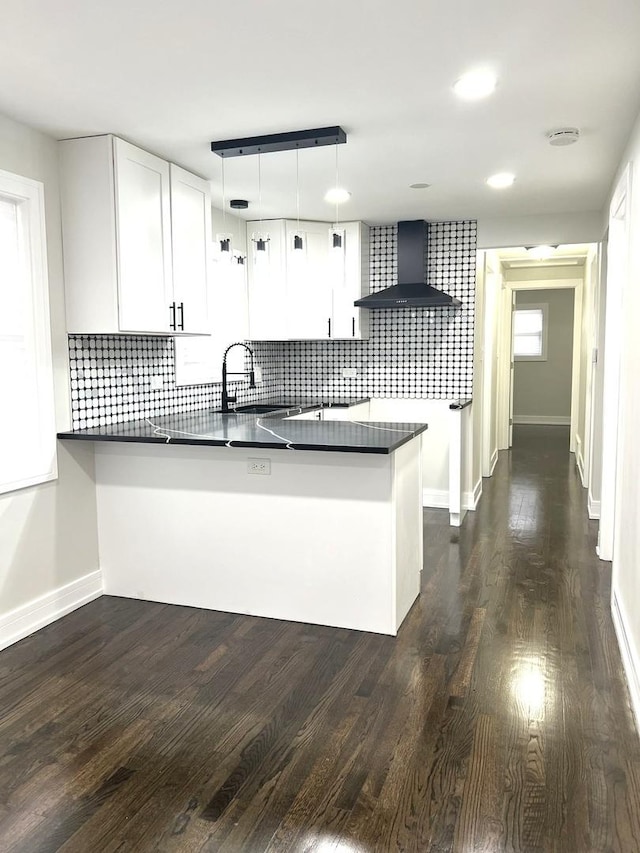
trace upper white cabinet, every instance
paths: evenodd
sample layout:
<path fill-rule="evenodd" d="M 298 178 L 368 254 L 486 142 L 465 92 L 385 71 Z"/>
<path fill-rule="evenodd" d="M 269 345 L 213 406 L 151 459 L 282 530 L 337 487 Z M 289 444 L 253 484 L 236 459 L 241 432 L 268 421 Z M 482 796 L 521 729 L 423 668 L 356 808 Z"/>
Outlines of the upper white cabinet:
<path fill-rule="evenodd" d="M 287 303 L 286 307 L 287 335 L 289 339 L 319 339 L 331 337 L 332 327 L 332 294 L 328 251 L 329 233 L 327 223 L 287 221 L 285 225 L 286 245 L 285 255 Z M 295 237 L 298 237 L 302 248 L 296 248 Z"/>
<path fill-rule="evenodd" d="M 137 333 L 166 334 L 197 333 L 206 330 L 207 298 L 207 245 L 209 233 L 210 200 L 206 182 L 112 135 L 63 140 L 60 144 L 63 240 L 64 251 L 67 325 L 69 333 Z"/>
<path fill-rule="evenodd" d="M 120 331 L 139 331 L 162 332 L 167 330 L 172 291 L 171 224 L 170 197 L 170 170 L 167 162 L 117 138 L 113 138 L 114 182 L 116 214 L 115 233 L 117 262 L 118 324 Z M 83 286 L 90 288 L 91 277 L 88 270 Z M 65 248 L 72 239 L 65 231 Z"/>
<path fill-rule="evenodd" d="M 249 337 L 253 340 L 288 340 L 287 325 L 287 300 L 285 222 L 281 220 L 273 220 L 265 223 L 247 222 L 248 301 L 249 309 Z M 258 235 L 268 235 L 262 250 L 257 249 Z"/>
<path fill-rule="evenodd" d="M 342 238 L 342 245 L 334 248 L 330 223 L 287 220 L 271 220 L 262 222 L 247 222 L 250 335 L 252 340 L 361 339 L 369 337 L 368 312 L 354 307 L 354 301 L 369 292 L 369 228 L 362 222 L 341 223 L 338 230 Z M 267 238 L 263 252 L 257 249 L 257 238 Z M 301 247 L 296 247 L 295 237 L 300 237 Z"/>
<path fill-rule="evenodd" d="M 173 297 L 176 315 L 175 321 L 176 329 L 187 333 L 208 333 L 208 306 L 209 251 L 211 230 L 211 214 L 210 191 L 208 182 L 171 163 L 170 168 L 171 209 L 171 237 L 173 268 Z"/>
<path fill-rule="evenodd" d="M 341 248 L 330 248 L 329 253 L 331 266 L 332 296 L 332 332 L 331 337 L 339 339 L 369 339 L 369 310 L 355 307 L 354 302 L 369 293 L 370 285 L 369 256 L 369 227 L 363 222 L 350 222 L 341 224 L 338 230 L 342 231 L 343 244 Z"/>

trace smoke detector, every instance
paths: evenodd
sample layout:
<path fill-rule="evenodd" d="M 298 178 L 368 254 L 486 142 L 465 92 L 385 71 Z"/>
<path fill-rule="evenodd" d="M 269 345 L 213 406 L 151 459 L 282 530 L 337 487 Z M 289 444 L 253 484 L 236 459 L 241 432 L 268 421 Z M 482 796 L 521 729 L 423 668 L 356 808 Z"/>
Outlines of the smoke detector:
<path fill-rule="evenodd" d="M 547 133 L 547 139 L 550 145 L 555 146 L 568 146 L 578 141 L 580 134 L 579 128 L 558 128 Z"/>

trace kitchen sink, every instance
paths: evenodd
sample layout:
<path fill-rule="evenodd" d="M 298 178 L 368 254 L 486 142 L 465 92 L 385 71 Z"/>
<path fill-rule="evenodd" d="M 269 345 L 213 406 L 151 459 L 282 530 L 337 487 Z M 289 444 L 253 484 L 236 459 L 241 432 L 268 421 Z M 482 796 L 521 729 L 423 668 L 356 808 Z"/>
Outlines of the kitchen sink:
<path fill-rule="evenodd" d="M 250 404 L 248 405 L 238 406 L 235 408 L 235 412 L 245 414 L 265 414 L 290 408 L 288 404 L 274 404 L 270 405 Z"/>

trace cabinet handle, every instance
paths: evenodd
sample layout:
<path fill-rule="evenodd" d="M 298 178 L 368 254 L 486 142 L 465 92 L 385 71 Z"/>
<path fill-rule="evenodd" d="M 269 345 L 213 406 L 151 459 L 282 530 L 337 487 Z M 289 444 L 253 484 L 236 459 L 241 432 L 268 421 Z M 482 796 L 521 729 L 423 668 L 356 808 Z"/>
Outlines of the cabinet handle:
<path fill-rule="evenodd" d="M 174 331 L 176 330 L 176 304 L 174 301 L 170 306 L 170 329 Z"/>
<path fill-rule="evenodd" d="M 180 330 L 184 331 L 184 304 L 182 301 L 178 307 L 179 312 L 180 310 L 180 315 L 179 326 Z"/>
<path fill-rule="evenodd" d="M 352 337 L 355 337 L 355 317 L 352 317 Z"/>
<path fill-rule="evenodd" d="M 331 335 L 331 318 L 328 318 L 328 336 L 330 339 Z"/>

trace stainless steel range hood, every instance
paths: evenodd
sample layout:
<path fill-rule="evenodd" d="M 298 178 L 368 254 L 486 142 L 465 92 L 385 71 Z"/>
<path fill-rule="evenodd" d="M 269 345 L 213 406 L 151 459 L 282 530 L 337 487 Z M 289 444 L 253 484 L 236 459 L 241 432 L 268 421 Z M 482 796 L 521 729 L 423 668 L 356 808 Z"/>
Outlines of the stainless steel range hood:
<path fill-rule="evenodd" d="M 398 221 L 397 230 L 397 256 L 398 284 L 373 293 L 355 301 L 354 306 L 369 308 L 447 307 L 461 305 L 460 301 L 446 293 L 426 283 L 427 271 L 427 240 L 428 226 L 425 220 Z"/>

